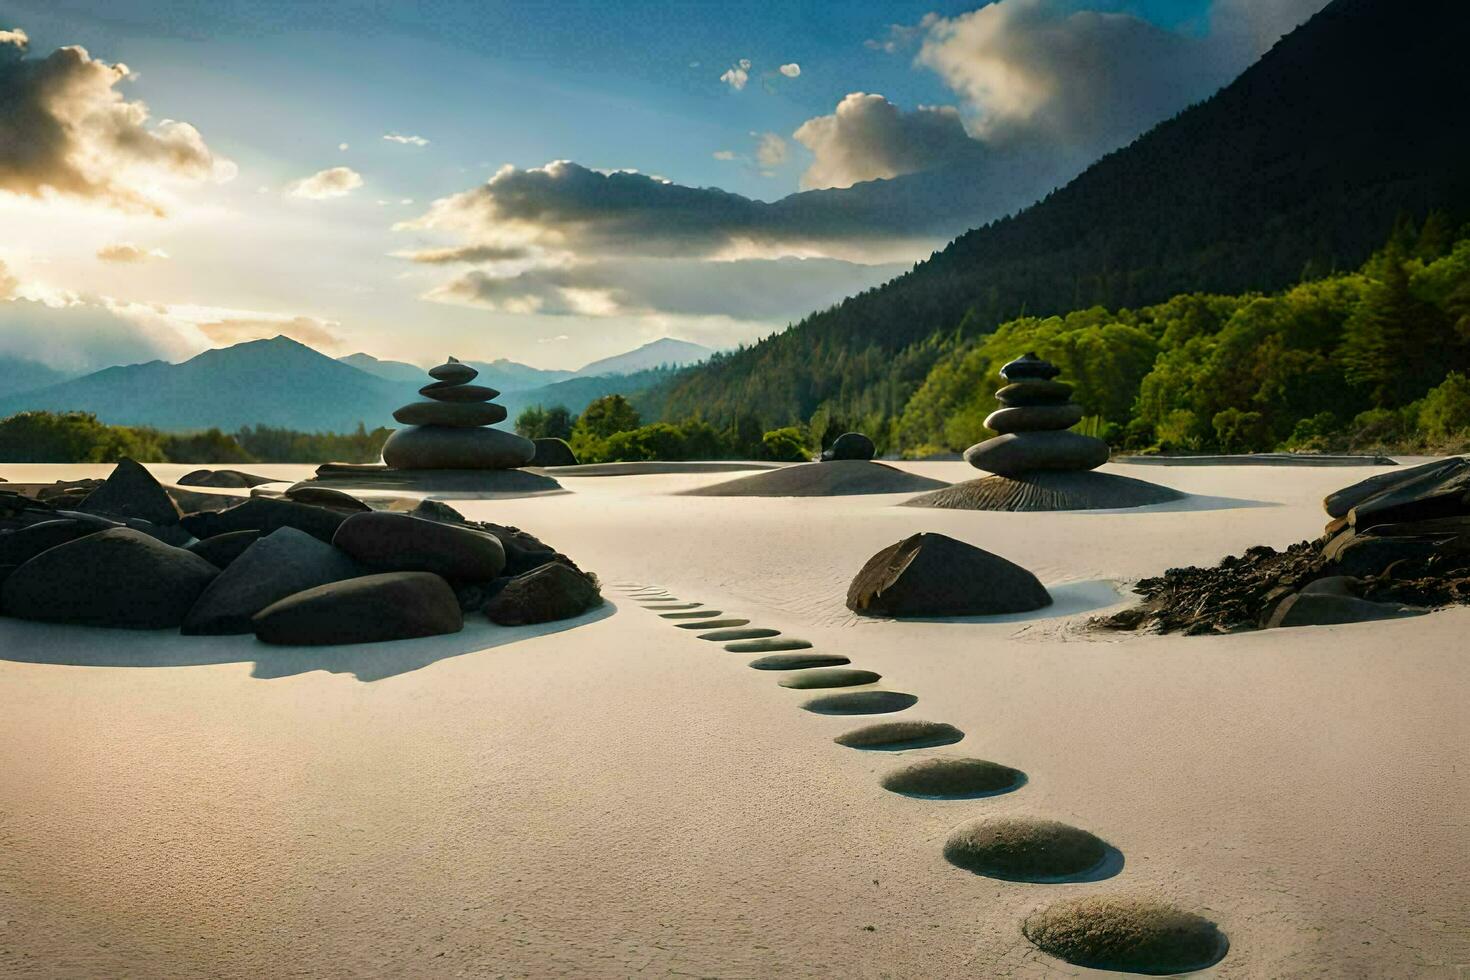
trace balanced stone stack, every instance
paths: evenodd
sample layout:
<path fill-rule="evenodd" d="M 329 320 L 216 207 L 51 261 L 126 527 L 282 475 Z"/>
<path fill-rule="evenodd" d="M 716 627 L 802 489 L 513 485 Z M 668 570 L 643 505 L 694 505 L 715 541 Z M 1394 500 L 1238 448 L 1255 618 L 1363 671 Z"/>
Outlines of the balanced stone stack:
<path fill-rule="evenodd" d="M 506 407 L 491 402 L 500 394 L 493 388 L 471 384 L 479 372 L 451 356 L 447 362 L 428 371 L 434 381 L 418 391 L 427 400 L 410 403 L 394 411 L 394 419 L 408 427 L 396 431 L 385 443 L 382 453 L 385 465 L 404 470 L 496 470 L 513 469 L 530 463 L 535 454 L 535 444 L 517 434 L 489 427 L 506 419 Z"/>
<path fill-rule="evenodd" d="M 1001 434 L 967 449 L 965 459 L 973 466 L 1003 476 L 1015 476 L 1038 470 L 1087 471 L 1102 465 L 1111 457 L 1108 445 L 1099 439 L 1067 431 L 1083 419 L 1083 409 L 1071 400 L 1072 386 L 1055 380 L 1061 369 L 1031 352 L 1001 367 L 1000 375 L 1009 383 L 995 394 L 1002 407 L 988 415 L 984 425 Z"/>

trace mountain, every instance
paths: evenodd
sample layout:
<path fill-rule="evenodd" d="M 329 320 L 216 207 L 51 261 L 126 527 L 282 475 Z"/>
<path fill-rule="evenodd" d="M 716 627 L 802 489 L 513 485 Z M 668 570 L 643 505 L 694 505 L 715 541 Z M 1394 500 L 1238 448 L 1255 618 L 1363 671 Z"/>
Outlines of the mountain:
<path fill-rule="evenodd" d="M 498 359 L 491 362 L 465 361 L 480 372 L 477 382 L 505 392 L 518 391 L 547 385 L 576 376 L 575 372 L 565 370 L 539 369 L 505 359 Z M 338 358 L 339 361 L 381 378 L 402 384 L 412 385 L 415 389 L 428 382 L 426 369 L 406 362 L 381 360 L 365 353 L 356 353 Z"/>
<path fill-rule="evenodd" d="M 149 426 L 174 431 L 218 427 L 227 431 L 258 424 L 308 431 L 349 432 L 362 422 L 369 428 L 392 424 L 391 411 L 413 397 L 400 385 L 331 358 L 284 336 L 206 351 L 178 365 L 160 361 L 108 368 L 82 377 L 0 399 L 0 418 L 25 410 L 88 411 L 110 424 Z"/>
<path fill-rule="evenodd" d="M 1388 237 L 1398 217 L 1441 210 L 1454 222 L 1470 217 L 1470 131 L 1445 116 L 1443 107 L 1463 104 L 1470 95 L 1470 77 L 1459 68 L 1463 37 L 1470 36 L 1470 6 L 1454 0 L 1335 0 L 1225 88 L 1094 164 L 1074 180 L 1024 211 L 968 232 L 907 274 L 809 317 L 782 334 L 679 375 L 664 386 L 665 417 L 703 416 L 717 423 L 751 413 L 768 427 L 811 418 L 821 408 L 841 418 L 882 420 L 894 418 L 950 337 L 980 334 L 1019 314 L 1047 315 L 1098 305 L 1134 307 L 1190 291 L 1237 292 L 1278 289 L 1308 275 L 1355 266 Z"/>
<path fill-rule="evenodd" d="M 665 366 L 683 366 L 703 361 L 715 353 L 713 349 L 694 343 L 673 338 L 663 338 L 644 345 L 633 351 L 589 363 L 576 372 L 577 377 L 591 377 L 607 375 L 624 375 Z"/>
<path fill-rule="evenodd" d="M 513 424 L 519 413 L 532 406 L 551 407 L 559 405 L 566 407 L 573 415 L 579 415 L 591 401 L 609 394 L 621 394 L 630 397 L 647 391 L 670 377 L 669 369 L 652 368 L 628 374 L 610 374 L 573 378 L 537 388 L 503 393 L 498 400 L 507 407 L 509 424 Z"/>
<path fill-rule="evenodd" d="M 18 357 L 0 356 L 0 398 L 21 392 L 53 385 L 65 380 L 73 375 L 59 371 L 39 362 Z"/>
<path fill-rule="evenodd" d="M 409 384 L 418 387 L 428 382 L 426 369 L 410 363 L 399 361 L 381 360 L 365 353 L 360 352 L 337 358 L 338 361 L 377 377 L 397 383 Z"/>

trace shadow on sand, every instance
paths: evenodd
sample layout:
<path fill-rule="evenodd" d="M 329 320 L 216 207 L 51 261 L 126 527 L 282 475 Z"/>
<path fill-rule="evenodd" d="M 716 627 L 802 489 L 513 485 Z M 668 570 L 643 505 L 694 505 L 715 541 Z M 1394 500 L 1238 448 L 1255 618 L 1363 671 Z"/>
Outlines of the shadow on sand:
<path fill-rule="evenodd" d="M 615 604 L 606 600 L 601 606 L 575 618 L 525 627 L 500 627 L 477 615 L 470 618 L 461 632 L 443 636 L 357 645 L 278 647 L 258 642 L 253 636 L 184 636 L 172 631 L 130 631 L 0 619 L 0 660 L 24 663 L 93 667 L 177 667 L 253 662 L 252 678 L 271 679 L 319 670 L 351 675 L 367 683 L 420 669 L 438 661 L 572 629 L 610 617 L 618 610 Z"/>
<path fill-rule="evenodd" d="M 1046 585 L 1053 600 L 1052 604 L 1033 611 L 1003 614 L 963 616 L 902 616 L 902 622 L 975 624 L 1027 622 L 1070 617 L 1110 607 L 1128 599 L 1119 590 L 1116 583 L 1110 580 L 1090 580 Z M 884 621 L 888 617 L 861 617 Z"/>

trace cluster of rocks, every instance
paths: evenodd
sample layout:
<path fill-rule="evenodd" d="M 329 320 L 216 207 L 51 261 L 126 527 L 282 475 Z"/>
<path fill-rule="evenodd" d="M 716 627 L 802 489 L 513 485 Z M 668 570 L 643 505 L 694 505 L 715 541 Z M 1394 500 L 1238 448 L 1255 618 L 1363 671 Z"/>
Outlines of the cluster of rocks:
<path fill-rule="evenodd" d="M 1445 605 L 1470 603 L 1470 458 L 1455 457 L 1379 475 L 1334 492 L 1323 501 L 1330 520 L 1321 536 L 1279 551 L 1262 545 L 1226 558 L 1214 567 L 1170 569 L 1160 576 L 1140 581 L 1135 588 L 1145 602 L 1100 621 L 1102 627 L 1202 634 L 1288 626 L 1337 624 L 1417 615 Z"/>
<path fill-rule="evenodd" d="M 28 620 L 130 629 L 178 629 L 189 635 L 253 634 L 267 643 L 306 645 L 369 642 L 454 633 L 463 627 L 465 613 L 480 612 L 501 626 L 537 623 L 575 616 L 603 602 L 597 580 L 558 551 L 518 528 L 468 521 L 446 504 L 424 500 L 412 513 L 375 512 L 359 499 L 330 488 L 306 488 L 294 498 L 255 496 L 220 510 L 185 513 L 144 467 L 127 459 L 74 506 L 62 507 L 37 497 L 0 490 L 0 614 Z"/>
<path fill-rule="evenodd" d="M 848 608 L 858 613 L 896 617 L 990 615 L 1032 611 L 1052 604 L 1052 597 L 1032 572 L 1002 557 L 939 533 L 918 533 L 889 546 L 871 557 L 851 582 L 845 601 Z"/>
<path fill-rule="evenodd" d="M 425 400 L 404 405 L 394 412 L 394 419 L 406 426 L 391 435 L 382 449 L 383 461 L 390 467 L 403 470 L 500 470 L 517 468 L 531 463 L 537 451 L 533 442 L 514 433 L 491 427 L 507 418 L 507 408 L 492 402 L 500 393 L 495 389 L 470 383 L 478 376 L 477 370 L 452 358 L 428 372 L 433 381 L 418 390 Z"/>
<path fill-rule="evenodd" d="M 829 462 L 839 460 L 872 460 L 876 452 L 875 445 L 869 437 L 860 432 L 847 432 L 837 437 L 830 446 L 822 451 L 816 458 L 816 462 Z"/>

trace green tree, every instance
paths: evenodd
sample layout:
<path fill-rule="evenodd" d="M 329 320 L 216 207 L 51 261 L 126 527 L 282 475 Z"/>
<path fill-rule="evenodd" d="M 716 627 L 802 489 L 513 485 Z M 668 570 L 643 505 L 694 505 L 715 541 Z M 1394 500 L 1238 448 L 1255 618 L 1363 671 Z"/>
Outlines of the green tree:
<path fill-rule="evenodd" d="M 767 432 L 763 435 L 763 451 L 765 458 L 777 461 L 786 461 L 799 462 L 809 459 L 811 454 L 804 440 L 801 430 L 795 427 L 785 427 Z"/>
<path fill-rule="evenodd" d="M 611 394 L 597 399 L 588 405 L 578 420 L 576 427 L 597 438 L 606 438 L 616 433 L 636 429 L 641 425 L 640 415 L 622 394 Z"/>

